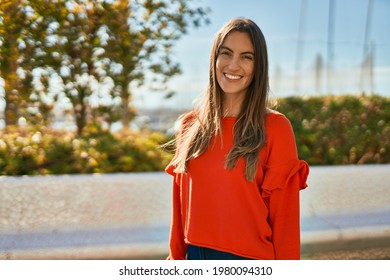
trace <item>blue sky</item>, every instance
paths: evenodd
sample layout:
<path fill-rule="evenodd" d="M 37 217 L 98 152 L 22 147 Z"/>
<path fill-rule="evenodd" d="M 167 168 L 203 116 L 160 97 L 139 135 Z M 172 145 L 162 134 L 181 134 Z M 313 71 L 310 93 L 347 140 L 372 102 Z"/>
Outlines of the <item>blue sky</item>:
<path fill-rule="evenodd" d="M 192 28 L 176 45 L 174 57 L 182 66 L 183 74 L 170 82 L 170 87 L 176 91 L 175 97 L 168 101 L 162 99 L 162 95 L 157 93 L 149 93 L 147 89 L 135 93 L 135 102 L 137 106 L 148 107 L 168 107 L 172 106 L 182 108 L 191 107 L 194 99 L 206 88 L 207 84 L 210 52 L 215 34 L 225 22 L 234 17 L 246 17 L 255 21 L 263 31 L 267 42 L 270 67 L 270 74 L 271 96 L 280 97 L 295 95 L 308 96 L 330 93 L 335 94 L 348 93 L 357 94 L 363 90 L 376 92 L 382 95 L 390 95 L 390 0 L 371 0 L 372 10 L 367 41 L 368 50 L 373 50 L 373 68 L 372 81 L 367 74 L 361 80 L 361 66 L 363 59 L 367 13 L 369 0 L 334 0 L 334 19 L 332 23 L 334 27 L 333 43 L 330 48 L 332 59 L 328 59 L 328 32 L 329 0 L 219 0 L 194 2 L 200 3 L 211 8 L 210 18 L 212 24 L 196 29 Z M 319 55 L 322 59 L 323 67 L 316 85 L 315 60 Z M 302 20 L 300 54 L 298 54 L 299 30 L 300 19 Z M 333 70 L 327 74 L 327 65 Z M 305 8 L 301 10 L 302 1 Z M 331 82 L 327 84 L 328 75 Z M 303 17 L 299 18 L 302 10 Z M 298 63 L 297 57 L 301 58 Z"/>

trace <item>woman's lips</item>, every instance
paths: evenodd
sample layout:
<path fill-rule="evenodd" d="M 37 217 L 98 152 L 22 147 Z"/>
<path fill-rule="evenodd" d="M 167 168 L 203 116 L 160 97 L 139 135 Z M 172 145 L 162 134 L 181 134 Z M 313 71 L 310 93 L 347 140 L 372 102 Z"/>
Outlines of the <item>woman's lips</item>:
<path fill-rule="evenodd" d="M 224 73 L 224 76 L 229 79 L 232 80 L 238 80 L 242 78 L 242 76 L 238 75 L 231 74 L 227 73 Z"/>

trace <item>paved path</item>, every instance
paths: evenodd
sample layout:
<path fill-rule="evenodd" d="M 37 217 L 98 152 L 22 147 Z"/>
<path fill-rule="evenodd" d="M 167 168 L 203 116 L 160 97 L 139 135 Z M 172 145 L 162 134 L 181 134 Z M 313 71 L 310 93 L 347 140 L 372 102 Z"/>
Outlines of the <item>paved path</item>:
<path fill-rule="evenodd" d="M 65 258 L 161 258 L 166 255 L 169 228 L 171 203 L 171 177 L 163 173 L 146 173 L 140 174 L 88 175 L 33 177 L 0 177 L 0 259 Z M 312 167 L 309 179 L 309 188 L 301 192 L 302 242 L 303 258 L 352 258 L 360 257 L 389 259 L 390 242 L 390 165 L 377 165 L 373 166 Z M 366 254 L 358 251 L 363 250 Z"/>

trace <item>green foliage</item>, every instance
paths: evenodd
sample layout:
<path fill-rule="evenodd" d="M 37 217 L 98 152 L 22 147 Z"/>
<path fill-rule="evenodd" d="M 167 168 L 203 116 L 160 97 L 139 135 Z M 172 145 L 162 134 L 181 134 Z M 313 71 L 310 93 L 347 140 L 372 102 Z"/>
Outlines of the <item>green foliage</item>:
<path fill-rule="evenodd" d="M 96 125 L 89 125 L 79 137 L 74 133 L 69 132 L 38 129 L 22 129 L 9 126 L 6 131 L 0 131 L 0 175 L 26 175 L 86 173 L 105 173 L 159 171 L 163 170 L 173 156 L 158 147 L 162 144 L 168 142 L 168 137 L 159 132 L 146 131 L 136 132 L 124 132 L 112 133 L 102 129 Z M 293 97 L 280 99 L 277 110 L 285 114 L 291 122 L 294 130 L 300 158 L 305 160 L 311 165 L 325 165 L 390 163 L 390 98 L 378 96 L 351 96 L 345 95 L 307 98 Z"/>
<path fill-rule="evenodd" d="M 278 110 L 286 115 L 291 121 L 295 134 L 300 158 L 307 160 L 310 164 L 317 165 L 382 163 L 390 163 L 390 98 L 375 95 L 371 96 L 357 96 L 345 95 L 341 96 L 314 97 L 306 98 L 292 97 L 279 100 Z"/>
<path fill-rule="evenodd" d="M 0 135 L 0 175 L 34 175 L 57 174 L 88 173 L 140 172 L 163 170 L 172 156 L 160 150 L 158 146 L 167 141 L 167 137 L 157 132 L 146 132 L 132 133 L 128 132 L 112 133 L 102 130 L 97 127 L 89 127 L 81 136 L 77 136 L 73 133 L 66 132 L 33 130 L 25 131 L 14 129 Z"/>
<path fill-rule="evenodd" d="M 173 47 L 177 40 L 185 34 L 191 26 L 197 27 L 209 22 L 207 15 L 209 10 L 187 0 L 138 1 L 126 0 L 105 1 L 63 0 L 0 0 L 0 76 L 5 82 L 4 91 L 5 111 L 4 116 L 5 125 L 16 125 L 19 118 L 24 117 L 31 123 L 50 123 L 53 110 L 57 104 L 67 104 L 67 113 L 74 115 L 79 136 L 85 127 L 92 124 L 95 118 L 99 117 L 110 123 L 121 120 L 124 128 L 128 127 L 135 115 L 132 103 L 132 88 L 145 84 L 154 90 L 170 91 L 166 84 L 168 80 L 181 73 L 180 66 L 174 59 Z M 55 81 L 58 86 L 58 90 L 52 90 L 48 81 Z"/>
<path fill-rule="evenodd" d="M 52 54 L 56 53 L 53 48 L 49 48 L 48 37 L 51 33 L 50 24 L 57 22 L 57 16 L 60 6 L 65 4 L 66 0 L 31 0 L 27 1 L 21 0 L 0 0 L 0 76 L 5 81 L 4 90 L 4 99 L 5 103 L 4 118 L 5 124 L 11 126 L 17 124 L 18 119 L 27 115 L 28 108 L 43 109 L 43 115 L 51 106 L 41 98 L 35 98 L 38 104 L 31 104 L 30 96 L 33 92 L 33 71 L 40 68 L 43 69 L 60 63 L 58 58 L 53 60 Z M 41 94 L 45 94 L 44 90 Z"/>

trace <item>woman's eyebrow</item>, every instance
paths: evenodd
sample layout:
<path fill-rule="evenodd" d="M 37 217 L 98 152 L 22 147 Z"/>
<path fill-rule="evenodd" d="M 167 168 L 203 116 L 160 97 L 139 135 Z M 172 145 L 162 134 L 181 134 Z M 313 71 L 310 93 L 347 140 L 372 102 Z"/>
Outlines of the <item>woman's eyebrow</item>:
<path fill-rule="evenodd" d="M 220 50 L 225 49 L 231 52 L 233 52 L 230 48 L 223 46 L 221 46 Z"/>
<path fill-rule="evenodd" d="M 221 50 L 224 49 L 225 49 L 233 53 L 233 52 L 234 51 L 229 48 L 225 46 L 221 46 L 220 50 L 221 48 Z M 240 54 L 250 54 L 254 56 L 254 53 L 250 51 L 245 51 L 247 52 L 243 52 Z"/>

